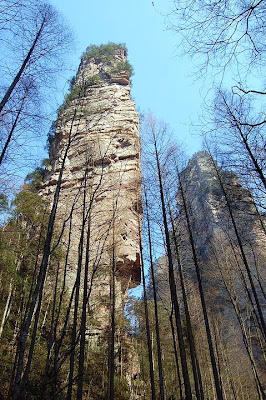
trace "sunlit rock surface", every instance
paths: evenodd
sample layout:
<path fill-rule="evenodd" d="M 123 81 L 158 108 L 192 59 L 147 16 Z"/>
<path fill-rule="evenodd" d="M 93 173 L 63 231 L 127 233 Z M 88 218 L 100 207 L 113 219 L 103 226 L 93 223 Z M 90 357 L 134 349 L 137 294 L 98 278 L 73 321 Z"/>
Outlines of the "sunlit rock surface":
<path fill-rule="evenodd" d="M 75 282 L 79 256 L 82 257 L 82 277 L 86 258 L 89 257 L 89 275 L 88 284 L 91 295 L 89 303 L 91 316 L 98 321 L 101 328 L 105 328 L 109 323 L 106 311 L 109 298 L 110 276 L 114 265 L 116 281 L 115 299 L 117 308 L 123 308 L 128 289 L 140 284 L 140 264 L 139 235 L 142 216 L 141 201 L 141 191 L 139 121 L 134 102 L 130 97 L 130 79 L 127 71 L 117 71 L 126 61 L 126 51 L 118 48 L 107 61 L 95 58 L 89 58 L 84 55 L 72 86 L 72 94 L 66 100 L 59 113 L 55 134 L 50 151 L 51 168 L 46 175 L 41 194 L 52 201 L 62 163 L 65 156 L 62 182 L 56 218 L 57 237 L 63 227 L 61 242 L 64 252 L 68 252 L 66 280 L 70 292 Z M 85 226 L 84 236 L 81 247 L 81 235 L 83 222 Z"/>

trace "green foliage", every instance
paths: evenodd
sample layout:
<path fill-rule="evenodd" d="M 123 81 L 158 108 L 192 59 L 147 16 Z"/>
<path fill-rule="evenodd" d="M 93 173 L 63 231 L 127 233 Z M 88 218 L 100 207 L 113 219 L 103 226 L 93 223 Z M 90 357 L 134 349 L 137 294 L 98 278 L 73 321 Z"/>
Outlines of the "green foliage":
<path fill-rule="evenodd" d="M 106 398 L 107 388 L 107 360 L 106 351 L 101 347 L 95 348 L 89 348 L 89 361 L 85 368 L 84 374 L 85 380 L 84 384 L 84 388 L 88 394 L 87 398 L 91 400 L 96 398 L 100 400 L 104 400 Z"/>
<path fill-rule="evenodd" d="M 73 76 L 69 79 L 68 83 L 69 81 L 69 90 L 71 90 L 75 84 L 76 78 L 76 76 Z"/>
<path fill-rule="evenodd" d="M 14 277 L 15 271 L 15 264 L 17 251 L 19 251 L 20 245 L 17 237 L 18 231 L 17 227 L 15 223 L 10 223 L 10 231 L 1 229 L 0 232 L 0 272 L 8 275 L 9 279 Z M 13 247 L 11 247 L 11 243 Z M 15 231 L 16 228 L 16 233 Z"/>
<path fill-rule="evenodd" d="M 87 79 L 83 84 L 75 85 L 77 86 L 72 86 L 71 90 L 65 97 L 64 103 L 62 105 L 58 110 L 58 115 L 66 109 L 71 103 L 73 101 L 79 98 L 81 98 L 85 96 L 87 88 L 95 85 L 99 85 L 101 83 L 101 79 L 98 73 L 88 78 Z M 54 137 L 55 136 L 51 137 L 51 141 L 52 143 Z M 49 141 L 49 137 L 48 135 L 48 139 Z"/>
<path fill-rule="evenodd" d="M 100 83 L 101 81 L 99 74 L 94 74 L 96 75 L 93 75 L 87 79 L 85 85 L 86 87 L 96 85 Z"/>
<path fill-rule="evenodd" d="M 45 172 L 45 168 L 43 167 L 37 167 L 34 171 L 28 174 L 25 179 L 25 183 L 28 183 L 36 192 L 41 186 L 42 182 Z"/>
<path fill-rule="evenodd" d="M 69 105 L 70 102 L 80 97 L 83 97 L 85 94 L 85 85 L 76 85 L 76 86 L 72 88 L 71 92 L 66 95 L 65 101 L 66 105 Z"/>
<path fill-rule="evenodd" d="M 114 385 L 115 397 L 118 400 L 128 400 L 130 397 L 130 392 L 128 384 L 125 378 L 122 377 L 122 379 L 119 375 L 115 375 Z"/>
<path fill-rule="evenodd" d="M 179 399 L 178 379 L 177 377 L 173 343 L 169 316 L 169 312 L 162 301 L 158 301 L 158 315 L 160 327 L 160 333 L 161 349 L 163 360 L 165 391 L 167 399 L 172 398 Z M 136 326 L 135 334 L 136 346 L 140 367 L 141 380 L 138 384 L 144 386 L 143 390 L 147 396 L 147 398 L 151 398 L 150 384 L 149 379 L 149 361 L 146 340 L 146 332 L 144 306 L 143 300 L 139 300 L 135 299 L 134 310 Z M 154 302 L 149 299 L 148 304 L 149 320 L 152 339 L 152 351 L 154 359 L 155 383 L 157 392 L 159 392 L 159 379 L 158 370 L 157 351 L 155 325 Z M 187 352 L 190 352 L 187 347 Z"/>
<path fill-rule="evenodd" d="M 93 45 L 88 47 L 83 55 L 83 59 L 88 60 L 93 58 L 96 62 L 100 62 L 109 63 L 114 61 L 115 50 L 123 50 L 127 55 L 127 49 L 125 44 L 119 43 L 107 43 L 109 44 L 97 46 Z M 111 69 L 110 74 L 113 75 L 122 72 L 126 71 L 129 75 L 130 78 L 134 72 L 131 64 L 127 61 L 120 61 Z"/>
<path fill-rule="evenodd" d="M 53 142 L 54 142 L 55 137 L 56 125 L 56 121 L 53 121 L 49 130 L 47 138 L 46 147 L 47 150 L 49 154 L 50 154 Z"/>
<path fill-rule="evenodd" d="M 114 75 L 123 72 L 127 72 L 130 78 L 133 75 L 134 71 L 133 72 L 133 67 L 131 65 L 128 61 L 120 61 L 122 62 L 118 62 L 110 71 L 111 75 Z"/>
<path fill-rule="evenodd" d="M 2 193 L 0 193 L 0 212 L 7 211 L 8 209 L 8 201 L 7 196 Z"/>
<path fill-rule="evenodd" d="M 17 339 L 27 304 L 32 294 L 32 287 L 34 287 L 44 246 L 49 215 L 46 212 L 46 204 L 38 195 L 32 185 L 24 185 L 23 189 L 15 198 L 12 204 L 13 208 L 13 216 L 0 230 L 0 275 L 1 279 L 0 292 L 0 313 L 1 319 L 9 298 L 10 310 L 6 318 L 2 336 L 0 342 L 0 374 L 2 379 L 0 388 L 1 398 L 8 399 L 8 390 L 16 349 Z M 40 318 L 43 322 L 45 317 L 47 322 L 38 332 L 32 367 L 26 397 L 28 399 L 43 399 L 43 382 L 45 374 L 45 365 L 47 354 L 47 337 L 46 328 L 51 323 L 50 310 L 50 300 L 52 293 L 47 289 L 44 293 Z M 51 254 L 49 283 L 54 285 L 55 277 L 54 271 L 62 254 L 60 246 Z"/>
<path fill-rule="evenodd" d="M 84 373 L 84 390 L 87 394 L 86 399 L 91 400 L 105 400 L 107 395 L 108 381 L 108 374 L 107 347 L 105 343 L 101 345 L 96 347 L 88 347 L 88 363 L 86 363 Z M 128 383 L 125 378 L 120 376 L 119 370 L 115 372 L 114 382 L 115 400 L 128 400 L 130 397 L 130 392 Z"/>
<path fill-rule="evenodd" d="M 46 167 L 50 166 L 50 159 L 46 158 L 47 159 L 43 159 L 42 162 L 42 166 Z"/>
<path fill-rule="evenodd" d="M 79 98 L 80 98 L 84 97 L 86 93 L 86 89 L 90 86 L 101 83 L 100 82 L 100 78 L 98 74 L 90 77 L 84 84 L 80 84 L 72 87 L 71 91 L 66 95 L 63 104 L 59 107 L 58 111 L 58 115 L 64 111 L 69 105 L 70 107 L 71 102 Z"/>
<path fill-rule="evenodd" d="M 77 99 L 85 95 L 85 87 L 80 85 L 76 85 L 78 86 L 73 87 L 69 93 L 67 94 L 66 95 L 63 104 L 58 108 L 57 112 L 58 116 L 70 105 L 72 101 Z"/>
<path fill-rule="evenodd" d="M 25 188 L 25 189 L 18 193 L 18 194 L 12 203 L 13 206 L 15 206 L 14 213 L 15 215 L 22 216 L 28 220 L 30 220 L 35 223 L 38 223 L 43 218 L 43 214 L 45 210 L 45 204 L 38 194 Z"/>
<path fill-rule="evenodd" d="M 114 43 L 110 42 L 110 43 L 97 46 L 95 45 L 88 46 L 85 52 L 82 56 L 82 60 L 89 60 L 94 59 L 96 63 L 102 62 L 110 65 L 111 67 L 110 71 L 104 71 L 103 76 L 104 74 L 105 79 L 110 80 L 111 77 L 121 72 L 127 72 L 130 78 L 134 72 L 132 67 L 128 61 L 120 61 L 116 62 L 117 60 L 115 57 L 115 51 L 119 50 L 123 50 L 127 55 L 127 49 L 125 44 L 119 43 Z M 87 88 L 95 85 L 99 85 L 102 79 L 98 73 L 87 78 L 86 81 L 81 84 L 76 84 L 76 77 L 72 77 L 70 81 L 70 91 L 65 97 L 64 103 L 62 105 L 58 110 L 58 115 L 66 109 L 70 105 L 72 101 L 85 96 Z M 49 151 L 54 134 L 50 138 L 48 134 L 48 142 L 47 147 Z"/>
<path fill-rule="evenodd" d="M 107 44 L 103 44 L 98 46 L 94 45 L 92 45 L 88 46 L 85 52 L 82 56 L 83 59 L 88 60 L 92 59 L 93 58 L 97 60 L 97 61 L 106 62 L 110 62 L 113 58 L 115 49 L 116 50 L 124 50 L 127 54 L 127 49 L 125 44 L 123 43 L 116 43 L 110 42 Z"/>
<path fill-rule="evenodd" d="M 50 160 L 48 159 L 43 159 L 41 165 L 41 166 L 36 167 L 36 169 L 32 172 L 27 175 L 25 179 L 25 183 L 29 185 L 29 188 L 31 192 L 35 192 L 39 190 L 41 187 L 42 183 L 45 173 L 46 168 L 50 165 Z"/>

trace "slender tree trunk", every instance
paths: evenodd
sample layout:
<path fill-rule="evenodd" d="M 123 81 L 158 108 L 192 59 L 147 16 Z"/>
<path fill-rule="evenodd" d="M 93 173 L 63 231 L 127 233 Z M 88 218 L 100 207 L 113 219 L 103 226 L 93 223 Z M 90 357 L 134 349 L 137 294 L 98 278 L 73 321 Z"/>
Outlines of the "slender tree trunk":
<path fill-rule="evenodd" d="M 54 327 L 55 323 L 56 311 L 57 296 L 58 286 L 58 281 L 60 264 L 58 261 L 54 291 L 53 296 L 53 300 L 51 316 L 50 330 L 49 334 L 48 345 L 46 362 L 45 373 L 44 386 L 43 384 L 44 390 L 44 396 L 46 392 L 48 377 L 50 370 L 51 355 L 52 347 L 55 346 Z"/>
<path fill-rule="evenodd" d="M 39 260 L 42 249 L 42 243 L 41 245 L 42 240 L 46 233 L 45 234 L 44 219 L 45 217 L 47 212 L 47 208 L 46 208 L 43 214 L 42 221 L 40 229 L 38 241 L 37 252 L 35 260 L 34 269 L 31 278 L 31 283 L 28 297 L 23 318 L 23 322 L 22 325 L 23 325 L 26 319 L 31 302 L 32 296 L 36 283 L 36 278 L 38 267 Z"/>
<path fill-rule="evenodd" d="M 184 276 L 182 264 L 180 255 L 180 251 L 173 217 L 170 205 L 168 200 L 168 206 L 170 218 L 171 220 L 172 230 L 174 242 L 176 254 L 178 266 L 178 270 L 183 300 L 186 319 L 188 338 L 190 350 L 192 366 L 196 394 L 196 398 L 200 400 L 204 400 L 204 393 L 201 374 L 196 350 L 191 321 L 185 286 Z"/>
<path fill-rule="evenodd" d="M 265 400 L 266 398 L 262 384 L 259 377 L 251 346 L 249 343 L 248 333 L 247 333 L 244 321 L 239 310 L 239 306 L 235 303 L 237 302 L 231 298 L 231 301 L 234 307 L 239 324 L 241 328 L 243 340 L 252 368 L 252 370 L 254 377 L 259 398 L 260 399 Z"/>
<path fill-rule="evenodd" d="M 46 21 L 46 17 L 44 16 L 40 27 L 36 35 L 32 45 L 27 55 L 22 64 L 20 69 L 17 74 L 10 86 L 6 92 L 0 104 L 0 113 L 9 99 L 14 89 L 18 83 L 23 73 L 27 67 L 29 63 L 30 59 L 40 37 L 45 25 Z"/>
<path fill-rule="evenodd" d="M 12 125 L 11 129 L 9 133 L 6 141 L 0 156 L 0 166 L 2 163 L 6 152 L 12 137 L 15 129 L 19 120 L 19 118 L 23 108 L 25 97 L 22 101 L 21 107 L 20 108 L 17 113 L 15 120 Z"/>
<path fill-rule="evenodd" d="M 154 273 L 153 259 L 152 248 L 151 236 L 150 225 L 150 220 L 149 213 L 147 196 L 145 186 L 144 187 L 144 192 L 146 208 L 147 227 L 148 231 L 149 251 L 150 263 L 152 280 L 154 305 L 155 319 L 156 340 L 157 348 L 158 367 L 159 375 L 160 398 L 160 400 L 165 400 L 164 387 L 164 378 L 162 361 L 161 350 L 161 346 L 160 333 L 158 316 L 157 293 L 156 283 Z"/>
<path fill-rule="evenodd" d="M 86 212 L 86 205 L 87 183 L 87 170 L 86 168 L 84 179 L 83 199 L 82 218 L 82 223 L 79 243 L 78 250 L 78 262 L 76 280 L 74 307 L 73 321 L 71 338 L 70 359 L 69 368 L 68 387 L 66 400 L 71 400 L 72 396 L 73 385 L 73 381 L 75 365 L 75 352 L 77 341 L 77 332 L 78 316 L 79 306 L 80 290 L 81 274 L 83 258 L 84 248 L 84 240 L 86 223 L 87 219 Z"/>
<path fill-rule="evenodd" d="M 148 351 L 149 365 L 150 381 L 151 391 L 151 398 L 152 400 L 156 400 L 155 384 L 154 373 L 153 358 L 152 349 L 151 338 L 150 327 L 149 316 L 147 300 L 146 286 L 145 279 L 144 267 L 143 258 L 143 252 L 140 227 L 139 225 L 140 250 L 141 256 L 141 270 L 142 274 L 143 296 L 144 307 L 145 317 L 146 330 L 147 344 Z"/>
<path fill-rule="evenodd" d="M 231 373 L 229 366 L 229 363 L 226 348 L 226 344 L 223 343 L 223 339 L 220 335 L 221 350 L 221 354 L 224 366 L 226 376 L 228 384 L 228 388 L 229 386 L 231 390 L 233 395 L 233 399 L 236 400 L 237 400 L 237 393 L 235 387 L 235 379 L 234 381 L 235 376 Z"/>
<path fill-rule="evenodd" d="M 86 327 L 87 305 L 88 283 L 89 262 L 90 256 L 90 225 L 91 217 L 89 213 L 88 220 L 88 224 L 86 240 L 86 253 L 85 258 L 84 277 L 83 292 L 82 315 L 81 319 L 80 342 L 80 348 L 79 361 L 78 372 L 77 393 L 77 400 L 82 400 L 83 386 L 84 369 L 85 351 Z"/>
<path fill-rule="evenodd" d="M 260 303 L 255 286 L 253 280 L 249 265 L 245 254 L 244 249 L 241 238 L 239 234 L 235 219 L 233 213 L 232 207 L 224 185 L 221 178 L 218 168 L 215 162 L 211 156 L 212 163 L 216 172 L 217 177 L 224 196 L 230 217 L 238 244 L 243 262 L 248 276 L 252 291 L 255 301 L 260 319 L 262 330 L 265 338 L 266 336 L 266 327 L 264 318 Z"/>
<path fill-rule="evenodd" d="M 8 297 L 7 298 L 4 310 L 1 323 L 0 332 L 0 339 L 1 339 L 3 331 L 6 321 L 7 320 L 11 305 L 12 300 L 13 288 L 13 279 L 11 279 L 9 287 Z"/>
<path fill-rule="evenodd" d="M 114 378 L 115 368 L 114 357 L 115 335 L 115 280 L 116 262 L 115 249 L 115 245 L 114 230 L 113 232 L 113 236 L 112 257 L 112 261 L 110 277 L 110 330 L 109 335 L 108 358 L 108 389 L 107 400 L 115 400 L 114 385 Z"/>
<path fill-rule="evenodd" d="M 56 313 L 54 326 L 53 331 L 54 354 L 53 358 L 52 377 L 51 399 L 54 399 L 56 396 L 56 392 L 58 376 L 58 361 L 60 348 L 60 344 L 57 338 L 57 329 L 60 316 L 62 307 L 63 299 L 65 293 L 66 281 L 67 269 L 70 247 L 71 243 L 72 227 L 72 221 L 74 205 L 73 203 L 70 215 L 69 230 L 67 248 L 65 257 L 63 277 L 62 287 L 60 292 L 58 305 Z M 65 318 L 64 325 L 65 330 L 67 323 L 69 314 L 67 314 L 67 322 Z M 72 300 L 71 301 L 70 305 L 72 304 Z M 72 293 L 75 291 L 73 289 Z M 62 340 L 63 342 L 63 337 Z"/>
<path fill-rule="evenodd" d="M 72 348 L 71 348 L 62 355 L 60 359 L 59 355 L 60 351 L 65 335 L 66 337 L 68 325 L 70 317 L 70 314 L 74 297 L 76 292 L 77 278 L 76 278 L 71 294 L 68 305 L 61 334 L 60 338 L 56 341 L 55 349 L 54 354 L 54 358 L 53 375 L 54 373 L 53 382 L 52 396 L 51 400 L 55 397 L 53 393 L 55 393 L 57 384 L 58 374 L 61 367 L 64 363 L 65 361 L 68 357 L 72 350 Z"/>
<path fill-rule="evenodd" d="M 256 215 L 259 221 L 261 228 L 265 235 L 266 235 L 266 229 L 265 222 L 263 218 L 263 216 L 259 211 L 257 205 L 253 199 L 253 204 L 255 208 L 256 212 Z"/>
<path fill-rule="evenodd" d="M 71 124 L 71 127 L 68 141 L 63 158 L 57 183 L 55 192 L 54 197 L 52 208 L 49 219 L 46 237 L 44 246 L 43 255 L 37 280 L 35 287 L 27 316 L 21 330 L 20 337 L 18 345 L 18 351 L 19 353 L 17 363 L 16 375 L 15 379 L 13 396 L 13 400 L 18 400 L 19 396 L 20 389 L 21 379 L 23 368 L 24 359 L 26 344 L 27 339 L 35 308 L 41 291 L 42 291 L 43 285 L 46 275 L 47 268 L 50 255 L 51 243 L 53 234 L 55 219 L 59 198 L 63 173 L 68 151 L 70 147 L 71 143 L 71 135 L 72 129 L 76 115 L 78 109 L 75 109 Z"/>
<path fill-rule="evenodd" d="M 178 357 L 176 342 L 174 327 L 173 320 L 173 304 L 172 306 L 171 313 L 169 317 L 171 329 L 172 336 L 173 342 L 174 351 L 175 359 L 177 374 L 179 389 L 180 399 L 183 399 L 183 394 L 181 377 L 179 364 Z"/>
<path fill-rule="evenodd" d="M 208 315 L 205 298 L 204 291 L 202 284 L 200 269 L 197 257 L 195 245 L 189 216 L 184 192 L 183 187 L 179 173 L 178 172 L 180 190 L 188 230 L 190 243 L 192 251 L 193 261 L 195 266 L 199 291 L 203 313 L 206 332 L 210 356 L 211 360 L 212 370 L 215 386 L 216 393 L 218 400 L 223 400 L 222 389 L 220 386 L 220 382 L 219 375 L 216 362 L 215 357 L 211 333 Z"/>
<path fill-rule="evenodd" d="M 230 243 L 231 248 L 233 252 L 237 268 L 240 275 L 240 279 L 245 289 L 245 292 L 249 300 L 254 316 L 254 320 L 259 327 L 260 330 L 263 336 L 263 332 L 261 324 L 260 318 L 257 311 L 251 294 L 247 284 L 245 276 L 241 268 L 236 250 L 233 242 L 229 235 L 228 234 L 228 239 Z M 217 255 L 215 250 L 213 248 L 213 252 L 215 256 L 217 262 L 217 266 L 219 263 Z M 221 267 L 219 267 L 219 268 L 221 272 Z"/>
<path fill-rule="evenodd" d="M 176 324 L 179 344 L 181 363 L 184 381 L 186 400 L 192 400 L 192 395 L 191 386 L 188 369 L 185 347 L 181 322 L 181 318 L 176 291 L 176 286 L 175 282 L 173 260 L 172 256 L 171 243 L 168 227 L 164 194 L 161 173 L 161 169 L 160 165 L 156 139 L 154 129 L 153 131 L 153 135 L 155 152 L 160 193 L 161 204 L 163 216 L 163 220 L 165 235 L 167 251 L 168 258 L 169 276 L 169 282 L 170 288 L 171 298 L 174 308 Z"/>
<path fill-rule="evenodd" d="M 250 361 L 251 366 L 259 398 L 265 400 L 265 396 L 263 388 L 257 369 L 253 354 L 252 348 L 249 342 L 249 337 L 241 311 L 241 307 L 237 300 L 236 293 L 232 293 L 224 277 L 223 271 L 220 269 L 224 285 L 228 294 L 231 303 L 234 309 L 241 331 L 242 335 L 242 339 Z"/>
<path fill-rule="evenodd" d="M 266 294 L 264 289 L 265 289 L 263 285 L 263 280 L 260 273 L 258 266 L 258 262 L 256 256 L 252 243 L 250 243 L 250 246 L 252 253 L 254 261 L 255 268 L 256 270 L 257 280 L 260 287 L 261 293 L 262 293 L 265 300 L 266 300 Z"/>
<path fill-rule="evenodd" d="M 246 150 L 252 162 L 255 169 L 265 188 L 266 188 L 266 179 L 263 173 L 263 171 L 259 164 L 250 147 L 247 139 L 242 131 L 241 126 L 233 113 L 226 100 L 223 96 L 223 100 L 229 113 L 233 120 L 236 128 L 240 136 Z"/>
<path fill-rule="evenodd" d="M 42 301 L 42 294 L 43 290 L 41 290 L 35 313 L 35 317 L 34 322 L 33 329 L 31 337 L 31 342 L 27 361 L 25 369 L 23 376 L 21 380 L 20 397 L 21 400 L 23 399 L 24 400 L 26 395 L 26 386 L 28 381 L 28 377 L 30 372 L 30 369 L 34 351 L 35 344 L 37 333 L 39 319 Z"/>

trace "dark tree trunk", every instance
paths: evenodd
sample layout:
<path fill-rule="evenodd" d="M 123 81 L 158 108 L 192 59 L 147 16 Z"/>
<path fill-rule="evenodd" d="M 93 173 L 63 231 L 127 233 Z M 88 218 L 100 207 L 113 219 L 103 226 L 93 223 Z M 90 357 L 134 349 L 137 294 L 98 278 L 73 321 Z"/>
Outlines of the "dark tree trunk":
<path fill-rule="evenodd" d="M 75 351 L 77 343 L 77 328 L 78 320 L 79 304 L 80 290 L 81 274 L 83 258 L 84 246 L 84 239 L 86 223 L 87 219 L 86 206 L 87 182 L 87 171 L 86 169 L 84 179 L 83 200 L 82 219 L 82 223 L 79 243 L 78 252 L 78 266 L 77 270 L 75 291 L 74 310 L 72 330 L 71 341 L 70 356 L 69 373 L 67 395 L 66 399 L 71 400 L 72 397 L 73 381 L 75 365 Z"/>
<path fill-rule="evenodd" d="M 239 234 L 235 219 L 233 213 L 233 211 L 231 203 L 227 193 L 217 166 L 211 155 L 211 159 L 221 188 L 225 199 L 226 203 L 235 234 L 242 258 L 247 274 L 251 287 L 252 293 L 254 297 L 258 312 L 260 319 L 260 326 L 262 330 L 265 339 L 266 336 L 266 327 L 264 318 L 261 306 L 253 280 L 249 265 L 244 249 L 241 238 Z"/>
<path fill-rule="evenodd" d="M 141 236 L 140 225 L 139 228 L 140 245 L 141 261 L 142 282 L 143 288 L 143 300 L 144 304 L 145 320 L 146 327 L 147 345 L 148 350 L 149 366 L 150 379 L 151 393 L 151 398 L 152 400 L 156 400 L 155 384 L 154 373 L 153 358 L 151 340 L 150 327 L 149 316 L 147 300 L 145 277 L 143 259 L 143 254 Z"/>
<path fill-rule="evenodd" d="M 82 314 L 81 321 L 80 340 L 80 344 L 79 363 L 78 371 L 77 394 L 77 400 L 82 400 L 84 368 L 85 350 L 86 325 L 87 307 L 88 282 L 89 261 L 90 251 L 90 214 L 88 220 L 88 224 L 86 242 L 86 254 L 85 259 L 84 278 L 83 293 Z"/>
<path fill-rule="evenodd" d="M 197 355 L 192 327 L 190 315 L 187 298 L 185 287 L 184 276 L 180 253 L 179 245 L 171 209 L 169 202 L 168 203 L 169 213 L 171 221 L 174 242 L 177 260 L 179 277 L 180 282 L 185 313 L 186 319 L 188 338 L 190 350 L 192 364 L 192 368 L 195 386 L 196 398 L 200 400 L 204 400 L 204 394 L 200 369 Z"/>
<path fill-rule="evenodd" d="M 32 45 L 27 55 L 22 64 L 20 69 L 17 74 L 10 86 L 6 92 L 0 104 L 0 114 L 9 99 L 14 89 L 18 83 L 23 73 L 27 67 L 28 65 L 33 52 L 40 37 L 44 27 L 46 21 L 46 17 L 44 17 L 42 21 L 42 23 L 36 35 Z"/>
<path fill-rule="evenodd" d="M 176 342 L 174 327 L 173 320 L 173 304 L 172 307 L 171 313 L 169 317 L 171 329 L 173 343 L 174 351 L 176 366 L 178 382 L 179 389 L 180 399 L 183 399 L 182 380 L 181 382 L 180 368 L 179 365 L 177 349 Z"/>
<path fill-rule="evenodd" d="M 175 282 L 173 260 L 172 256 L 171 243 L 168 227 L 164 194 L 161 173 L 161 169 L 160 165 L 156 139 L 155 136 L 155 132 L 153 132 L 153 135 L 155 151 L 158 177 L 160 193 L 161 204 L 163 216 L 163 221 L 165 234 L 167 253 L 168 257 L 169 277 L 169 283 L 170 287 L 171 299 L 174 308 L 176 324 L 179 344 L 181 363 L 184 381 L 186 400 L 192 400 L 192 394 L 187 362 L 185 347 L 181 322 L 181 318 L 176 291 L 176 286 Z"/>
<path fill-rule="evenodd" d="M 160 334 L 158 314 L 157 295 L 156 281 L 155 281 L 153 261 L 152 246 L 151 238 L 150 223 L 147 195 L 144 186 L 144 192 L 146 208 L 147 227 L 148 231 L 149 251 L 150 263 L 152 280 L 154 304 L 155 320 L 156 339 L 157 349 L 158 364 L 159 378 L 160 396 L 160 400 L 165 400 L 164 387 L 164 378 L 162 361 L 161 352 L 161 345 Z"/>
<path fill-rule="evenodd" d="M 110 277 L 110 330 L 109 335 L 108 358 L 108 389 L 107 400 L 115 400 L 114 394 L 115 396 L 114 389 L 114 381 L 115 367 L 114 358 L 115 336 L 115 275 L 116 265 L 115 248 L 115 244 L 113 239 L 112 257 L 112 261 Z M 114 237 L 114 232 L 113 235 Z"/>
<path fill-rule="evenodd" d="M 67 147 L 66 147 L 56 187 L 52 208 L 49 219 L 45 243 L 44 245 L 43 256 L 41 263 L 36 285 L 33 294 L 29 309 L 28 314 L 23 325 L 21 329 L 20 337 L 18 345 L 18 350 L 19 354 L 18 357 L 16 374 L 14 386 L 13 396 L 13 400 L 18 400 L 20 393 L 21 376 L 22 376 L 23 367 L 26 344 L 28 335 L 34 312 L 34 310 L 43 287 L 44 282 L 46 275 L 51 248 L 55 219 L 59 198 L 61 187 L 62 178 L 67 155 L 71 144 L 71 135 L 72 129 L 76 115 L 78 109 L 75 109 L 74 114 L 72 120 L 70 132 Z"/>
<path fill-rule="evenodd" d="M 263 171 L 253 153 L 252 149 L 251 149 L 247 139 L 241 128 L 241 125 L 236 118 L 228 104 L 224 96 L 223 95 L 223 100 L 226 106 L 228 112 L 233 120 L 235 126 L 241 138 L 245 148 L 248 154 L 257 173 L 265 188 L 266 190 L 266 179 L 264 175 Z"/>
<path fill-rule="evenodd" d="M 202 282 L 200 268 L 197 257 L 191 225 L 187 207 L 185 195 L 183 190 L 183 186 L 178 172 L 180 191 L 186 220 L 189 236 L 190 243 L 192 251 L 193 260 L 196 272 L 197 280 L 201 302 L 203 313 L 208 345 L 211 361 L 212 371 L 214 379 L 216 393 L 218 400 L 223 400 L 222 389 L 220 385 L 220 379 L 215 358 L 214 350 L 213 345 L 209 321 L 208 314 Z"/>
<path fill-rule="evenodd" d="M 9 133 L 3 149 L 0 156 L 0 166 L 2 163 L 6 152 L 13 135 L 14 131 L 16 127 L 21 113 L 23 108 L 25 98 L 24 100 L 23 98 L 22 103 L 18 111 L 15 119 L 12 125 L 11 129 Z"/>

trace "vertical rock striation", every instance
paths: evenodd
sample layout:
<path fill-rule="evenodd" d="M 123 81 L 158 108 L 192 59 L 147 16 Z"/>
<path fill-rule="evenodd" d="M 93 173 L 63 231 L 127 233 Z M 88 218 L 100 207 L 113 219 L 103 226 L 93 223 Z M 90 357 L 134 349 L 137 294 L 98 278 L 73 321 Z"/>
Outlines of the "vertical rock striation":
<path fill-rule="evenodd" d="M 93 46 L 89 47 L 83 56 L 76 76 L 73 80 L 71 90 L 59 112 L 54 135 L 51 141 L 50 154 L 50 163 L 41 192 L 42 196 L 48 197 L 52 201 L 64 155 L 65 163 L 56 220 L 59 234 L 63 227 L 61 242 L 66 252 L 69 246 L 69 253 L 67 263 L 67 286 L 71 290 L 75 282 L 79 255 L 82 256 L 82 265 L 85 264 L 86 246 L 89 246 L 89 280 L 90 306 L 95 318 L 99 321 L 102 329 L 107 325 L 106 305 L 108 301 L 111 267 L 115 263 L 116 289 L 116 307 L 122 308 L 128 289 L 140 284 L 139 229 L 142 217 L 141 202 L 141 190 L 139 120 L 134 101 L 130 97 L 130 80 L 131 68 L 126 59 L 126 50 L 124 46 L 111 44 L 99 47 Z M 85 223 L 85 233 L 81 241 L 82 224 Z M 89 239 L 86 245 L 87 235 Z"/>

